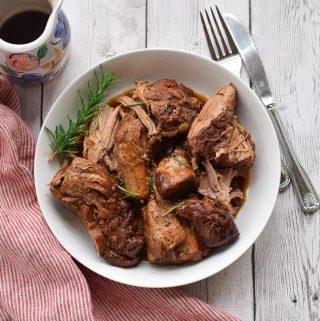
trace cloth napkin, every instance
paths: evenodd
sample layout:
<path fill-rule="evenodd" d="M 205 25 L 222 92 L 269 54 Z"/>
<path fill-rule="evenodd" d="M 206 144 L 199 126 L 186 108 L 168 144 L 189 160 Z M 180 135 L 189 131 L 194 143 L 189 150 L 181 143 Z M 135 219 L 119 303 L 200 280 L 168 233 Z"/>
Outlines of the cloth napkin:
<path fill-rule="evenodd" d="M 103 278 L 75 262 L 52 235 L 40 211 L 35 192 L 33 174 L 33 165 L 35 144 L 29 129 L 20 117 L 20 107 L 17 94 L 9 81 L 0 76 L 0 320 L 38 321 L 119 320 L 148 321 L 195 320 L 240 321 L 238 319 L 218 310 L 195 298 L 187 295 L 176 289 L 149 289 L 126 286 Z"/>

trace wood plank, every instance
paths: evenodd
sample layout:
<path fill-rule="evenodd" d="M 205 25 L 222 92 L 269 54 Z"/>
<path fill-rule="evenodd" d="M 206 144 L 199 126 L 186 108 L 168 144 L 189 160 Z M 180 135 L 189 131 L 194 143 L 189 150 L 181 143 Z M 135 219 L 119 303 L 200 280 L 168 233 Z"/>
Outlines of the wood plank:
<path fill-rule="evenodd" d="M 145 0 L 125 1 L 107 1 L 69 0 L 64 2 L 63 9 L 70 22 L 71 30 L 71 57 L 63 73 L 56 79 L 44 86 L 43 105 L 43 116 L 45 116 L 56 98 L 71 81 L 81 73 L 104 58 L 112 56 L 117 53 L 145 47 L 145 18 L 146 4 Z"/>
<path fill-rule="evenodd" d="M 21 86 L 15 85 L 19 97 L 21 109 L 21 116 L 26 122 L 28 126 L 31 130 L 34 138 L 37 139 L 40 130 L 41 124 L 41 96 L 42 88 L 40 85 L 32 86 Z"/>
<path fill-rule="evenodd" d="M 199 11 L 212 5 L 212 1 L 158 0 L 148 0 L 147 33 L 147 43 L 148 47 L 162 47 L 183 49 L 199 53 L 206 56 L 210 56 L 199 18 Z M 253 295 L 251 257 L 251 249 L 247 253 L 231 266 L 220 273 L 206 280 L 182 287 L 183 290 L 202 299 L 210 304 L 223 309 L 235 315 L 244 320 L 253 320 Z M 217 1 L 215 2 L 223 12 L 230 11 L 236 15 L 248 26 L 249 20 L 249 5 L 247 0 L 235 1 Z"/>
<path fill-rule="evenodd" d="M 320 67 L 319 63 L 320 41 L 320 9 L 318 0 L 300 1 L 283 1 L 271 0 L 267 2 L 252 0 L 252 30 L 254 39 L 262 57 L 276 101 L 285 106 L 281 109 L 281 114 L 300 159 L 313 179 L 319 192 L 320 184 L 316 178 L 319 174 L 320 142 L 320 123 L 319 119 L 320 91 Z M 256 280 L 256 320 L 266 321 L 273 320 L 320 320 L 320 257 L 319 253 L 320 237 L 320 217 L 319 213 L 307 216 L 303 214 L 298 205 L 296 197 L 291 189 L 285 193 L 280 195 L 269 224 L 255 246 Z"/>

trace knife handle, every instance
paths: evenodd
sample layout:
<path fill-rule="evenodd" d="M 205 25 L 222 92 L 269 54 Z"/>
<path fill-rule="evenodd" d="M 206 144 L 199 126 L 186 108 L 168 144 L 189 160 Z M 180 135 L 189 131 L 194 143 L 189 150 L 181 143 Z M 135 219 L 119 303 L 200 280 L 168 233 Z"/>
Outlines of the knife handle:
<path fill-rule="evenodd" d="M 311 181 L 309 177 L 300 163 L 289 140 L 287 135 L 284 131 L 284 127 L 281 119 L 279 115 L 277 105 L 272 103 L 273 104 L 268 105 L 267 109 L 270 115 L 282 147 L 287 157 L 287 159 L 291 168 L 291 177 L 298 195 L 299 201 L 304 212 L 310 214 L 318 210 L 320 206 L 319 198 Z"/>

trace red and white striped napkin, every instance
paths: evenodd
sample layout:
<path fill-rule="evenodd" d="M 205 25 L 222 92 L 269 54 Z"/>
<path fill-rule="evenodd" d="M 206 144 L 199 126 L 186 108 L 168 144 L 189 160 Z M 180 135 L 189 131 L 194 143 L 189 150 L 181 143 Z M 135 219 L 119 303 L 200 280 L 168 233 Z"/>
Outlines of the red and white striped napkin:
<path fill-rule="evenodd" d="M 48 228 L 40 211 L 35 192 L 33 176 L 34 142 L 30 131 L 20 117 L 20 108 L 17 94 L 9 81 L 0 76 L 0 320 L 38 321 L 119 320 L 159 321 L 184 320 L 239 320 L 202 302 L 175 289 L 148 289 L 126 286 L 109 280 L 97 275 L 74 261 L 53 236 Z"/>

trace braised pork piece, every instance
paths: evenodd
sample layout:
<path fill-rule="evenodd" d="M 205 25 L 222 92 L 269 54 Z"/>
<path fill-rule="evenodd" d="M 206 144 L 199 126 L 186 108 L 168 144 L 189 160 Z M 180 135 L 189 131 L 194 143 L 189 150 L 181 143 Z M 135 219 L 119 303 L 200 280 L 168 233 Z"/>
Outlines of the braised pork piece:
<path fill-rule="evenodd" d="M 156 187 L 158 191 L 162 198 L 167 199 L 181 198 L 196 190 L 197 185 L 196 182 L 196 176 L 192 168 L 186 152 L 182 150 L 177 150 L 169 156 L 162 159 L 159 164 L 154 173 Z"/>
<path fill-rule="evenodd" d="M 115 134 L 115 147 L 114 154 L 117 164 L 117 171 L 124 183 L 127 189 L 136 194 L 137 198 L 144 200 L 147 199 L 149 192 L 149 178 L 148 161 L 143 158 L 145 152 L 148 144 L 147 133 L 146 127 L 142 123 L 133 113 L 128 113 L 123 117 Z"/>
<path fill-rule="evenodd" d="M 214 248 L 225 244 L 236 239 L 239 235 L 239 233 L 233 218 L 229 204 L 221 201 L 215 201 L 208 197 L 205 197 L 201 200 L 186 200 L 182 206 L 176 210 L 178 217 L 184 218 L 188 221 L 195 232 L 201 245 L 201 248 Z"/>
<path fill-rule="evenodd" d="M 145 105 L 150 112 L 149 113 L 155 124 L 156 128 L 156 133 L 150 138 L 148 150 L 151 156 L 154 157 L 160 156 L 171 143 L 174 137 L 188 133 L 194 119 L 201 109 L 203 105 L 201 101 L 193 95 L 193 91 L 181 84 L 179 84 L 174 80 L 164 79 L 151 83 L 144 81 L 138 81 L 137 83 L 135 92 L 133 97 L 145 103 Z"/>
<path fill-rule="evenodd" d="M 50 185 L 50 190 L 58 201 L 66 207 L 72 210 L 79 218 L 87 230 L 96 247 L 98 254 L 113 264 L 121 266 L 129 266 L 136 265 L 142 258 L 144 254 L 145 240 L 143 233 L 138 226 L 136 217 L 130 205 L 122 196 L 116 185 L 116 180 L 110 176 L 105 168 L 82 158 L 75 158 L 70 165 L 64 166 L 56 175 Z"/>
<path fill-rule="evenodd" d="M 78 216 L 88 232 L 96 247 L 97 253 L 111 263 L 120 266 L 133 266 L 146 258 L 150 263 L 164 265 L 172 264 L 177 265 L 201 260 L 212 253 L 218 247 L 236 240 L 240 236 L 234 219 L 245 200 L 246 192 L 244 187 L 255 159 L 254 143 L 249 132 L 240 125 L 236 115 L 237 92 L 235 87 L 231 84 L 218 89 L 205 103 L 188 88 L 174 80 L 163 79 L 152 83 L 145 81 L 138 81 L 134 89 L 113 99 L 93 119 L 83 143 L 82 156 L 63 166 L 51 182 L 50 189 L 56 199 Z"/>
<path fill-rule="evenodd" d="M 158 127 L 158 133 L 162 136 L 169 137 L 173 137 L 180 133 L 187 133 L 194 119 L 202 107 L 202 103 L 200 100 L 193 96 L 193 91 L 181 84 L 179 84 L 174 80 L 163 79 L 165 80 L 159 80 L 151 84 L 145 81 L 141 81 L 137 82 L 136 91 L 136 96 L 148 106 L 150 107 L 151 114 L 155 117 Z"/>
<path fill-rule="evenodd" d="M 85 137 L 83 145 L 83 156 L 90 161 L 94 163 L 98 163 L 102 165 L 106 166 L 109 171 L 114 171 L 116 168 L 116 163 L 113 157 L 110 155 L 114 145 L 114 137 L 116 129 L 119 123 L 119 107 L 113 108 L 107 105 L 102 110 L 95 118 L 92 122 L 90 126 L 88 135 Z"/>
<path fill-rule="evenodd" d="M 148 247 L 148 260 L 150 263 L 161 264 L 180 264 L 192 261 L 199 261 L 202 257 L 202 253 L 199 248 L 195 234 L 191 228 L 182 224 L 175 215 L 164 215 L 168 207 L 166 202 L 160 200 L 153 195 L 151 197 L 143 214 L 144 226 L 144 231 Z"/>
<path fill-rule="evenodd" d="M 232 84 L 219 89 L 210 97 L 201 111 L 193 123 L 187 137 L 190 150 L 193 157 L 198 161 L 202 159 L 207 159 L 212 161 L 217 167 L 230 168 L 251 168 L 255 159 L 254 146 L 251 136 L 239 123 L 235 114 L 236 100 L 236 89 Z"/>

